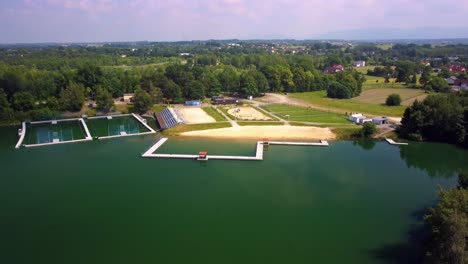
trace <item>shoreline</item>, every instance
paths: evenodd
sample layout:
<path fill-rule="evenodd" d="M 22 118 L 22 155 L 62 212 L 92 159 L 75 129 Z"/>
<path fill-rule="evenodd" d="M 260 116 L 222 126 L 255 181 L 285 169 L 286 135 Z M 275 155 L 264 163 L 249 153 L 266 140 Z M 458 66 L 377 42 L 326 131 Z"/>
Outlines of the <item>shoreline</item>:
<path fill-rule="evenodd" d="M 334 140 L 337 138 L 335 133 L 330 128 L 326 128 L 307 126 L 240 126 L 238 127 L 233 127 L 214 129 L 192 131 L 179 133 L 178 136 L 187 137 L 209 138 L 228 139 L 252 139 L 261 140 L 266 137 L 270 140 Z"/>

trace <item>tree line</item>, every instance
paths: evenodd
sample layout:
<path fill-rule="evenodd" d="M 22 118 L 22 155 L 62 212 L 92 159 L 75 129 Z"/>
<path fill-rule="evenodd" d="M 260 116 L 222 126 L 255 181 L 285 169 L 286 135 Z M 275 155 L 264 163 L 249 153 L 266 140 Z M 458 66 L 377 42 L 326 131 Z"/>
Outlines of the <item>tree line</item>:
<path fill-rule="evenodd" d="M 117 98 L 126 93 L 136 92 L 137 110 L 142 111 L 147 110 L 153 103 L 164 102 L 178 103 L 192 99 L 201 99 L 222 94 L 231 94 L 239 96 L 257 96 L 267 92 L 302 92 L 324 90 L 332 86 L 347 90 L 345 98 L 359 94 L 363 80 L 361 75 L 353 71 L 332 75 L 324 74 L 321 69 L 316 68 L 321 62 L 309 56 L 265 55 L 258 54 L 235 56 L 227 54 L 221 57 L 222 64 L 219 59 L 200 62 L 200 57 L 188 59 L 184 62 L 178 61 L 140 67 L 119 67 L 101 66 L 91 63 L 78 63 L 76 68 L 63 67 L 47 69 L 0 63 L 0 96 L 3 100 L 1 119 L 11 121 L 29 119 L 43 119 L 57 116 L 60 111 L 78 111 L 87 97 L 99 101 L 97 106 L 105 110 L 113 105 L 108 103 L 110 97 Z M 236 67 L 232 65 L 233 58 L 237 58 L 241 63 Z"/>
<path fill-rule="evenodd" d="M 414 140 L 426 140 L 456 144 L 464 147 L 468 147 L 468 91 L 445 94 L 434 94 L 430 95 L 421 102 L 416 100 L 412 105 L 405 110 L 404 115 L 401 122 L 401 126 L 397 129 L 398 134 L 402 137 Z"/>

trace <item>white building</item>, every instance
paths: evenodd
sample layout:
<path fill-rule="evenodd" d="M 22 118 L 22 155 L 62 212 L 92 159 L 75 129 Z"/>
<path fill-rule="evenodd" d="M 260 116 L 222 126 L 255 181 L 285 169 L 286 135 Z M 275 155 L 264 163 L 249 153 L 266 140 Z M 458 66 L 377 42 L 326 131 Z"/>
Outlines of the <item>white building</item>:
<path fill-rule="evenodd" d="M 363 124 L 367 122 L 371 122 L 373 121 L 371 118 L 367 118 L 367 117 L 361 114 L 351 114 L 348 119 L 353 122 L 357 124 Z"/>
<path fill-rule="evenodd" d="M 367 62 L 363 61 L 359 60 L 360 61 L 354 61 L 353 64 L 354 67 L 365 67 L 366 63 Z"/>

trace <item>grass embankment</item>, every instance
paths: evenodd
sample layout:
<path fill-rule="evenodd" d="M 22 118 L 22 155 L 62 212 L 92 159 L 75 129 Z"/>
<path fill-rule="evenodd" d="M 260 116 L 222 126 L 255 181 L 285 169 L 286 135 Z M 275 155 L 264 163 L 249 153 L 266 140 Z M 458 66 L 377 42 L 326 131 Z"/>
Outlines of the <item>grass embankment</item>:
<path fill-rule="evenodd" d="M 215 109 L 212 107 L 203 107 L 202 109 L 210 116 L 214 118 L 217 121 L 215 122 L 220 122 L 227 121 L 226 118 Z"/>
<path fill-rule="evenodd" d="M 380 104 L 367 103 L 359 101 L 355 99 L 334 99 L 326 97 L 326 91 L 314 91 L 316 92 L 296 93 L 288 95 L 293 98 L 301 99 L 310 103 L 316 106 L 341 111 L 342 111 L 344 115 L 345 112 L 361 113 L 373 115 L 388 116 L 393 116 L 395 117 L 402 116 L 406 108 L 407 107 L 401 106 L 387 106 Z"/>
<path fill-rule="evenodd" d="M 231 124 L 228 122 L 218 122 L 216 123 L 196 124 L 190 124 L 192 125 L 184 124 L 180 124 L 176 126 L 165 130 L 161 133 L 168 136 L 176 136 L 180 134 L 180 133 L 192 131 L 202 130 L 215 129 L 222 128 L 231 127 Z"/>
<path fill-rule="evenodd" d="M 272 121 L 238 121 L 237 124 L 241 126 L 271 126 L 284 125 L 284 122 Z"/>
<path fill-rule="evenodd" d="M 167 108 L 167 106 L 163 105 L 153 105 L 151 109 L 153 112 L 160 112 Z"/>
<path fill-rule="evenodd" d="M 228 112 L 229 109 L 231 109 L 231 106 L 221 106 L 216 108 L 222 111 L 222 112 L 232 120 L 236 120 L 237 118 L 229 113 Z"/>
<path fill-rule="evenodd" d="M 272 112 L 284 119 L 292 121 L 304 122 L 327 123 L 338 123 L 345 124 L 349 123 L 346 115 L 341 115 L 313 109 L 286 105 L 277 104 L 275 105 L 271 105 L 263 107 L 268 111 Z M 286 116 L 289 115 L 289 117 Z"/>
<path fill-rule="evenodd" d="M 270 118 L 272 122 L 273 121 L 278 121 L 280 120 L 269 113 L 269 112 L 264 109 L 263 109 L 259 107 L 251 106 L 261 113 L 266 116 Z"/>

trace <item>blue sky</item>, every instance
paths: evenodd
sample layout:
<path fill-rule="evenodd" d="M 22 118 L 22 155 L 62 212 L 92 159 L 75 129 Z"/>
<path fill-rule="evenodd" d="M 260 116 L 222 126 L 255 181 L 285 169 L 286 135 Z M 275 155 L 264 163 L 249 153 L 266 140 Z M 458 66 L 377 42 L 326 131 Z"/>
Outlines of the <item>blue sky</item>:
<path fill-rule="evenodd" d="M 467 27 L 468 1 L 460 0 L 394 0 L 390 1 L 376 0 L 274 0 L 267 1 L 253 0 L 121 0 L 0 0 L 0 43 L 25 42 L 74 42 L 127 41 L 147 40 L 156 41 L 219 39 L 238 38 L 242 39 L 263 38 L 285 38 L 310 39 L 331 31 L 384 28 L 410 29 L 424 27 Z"/>

